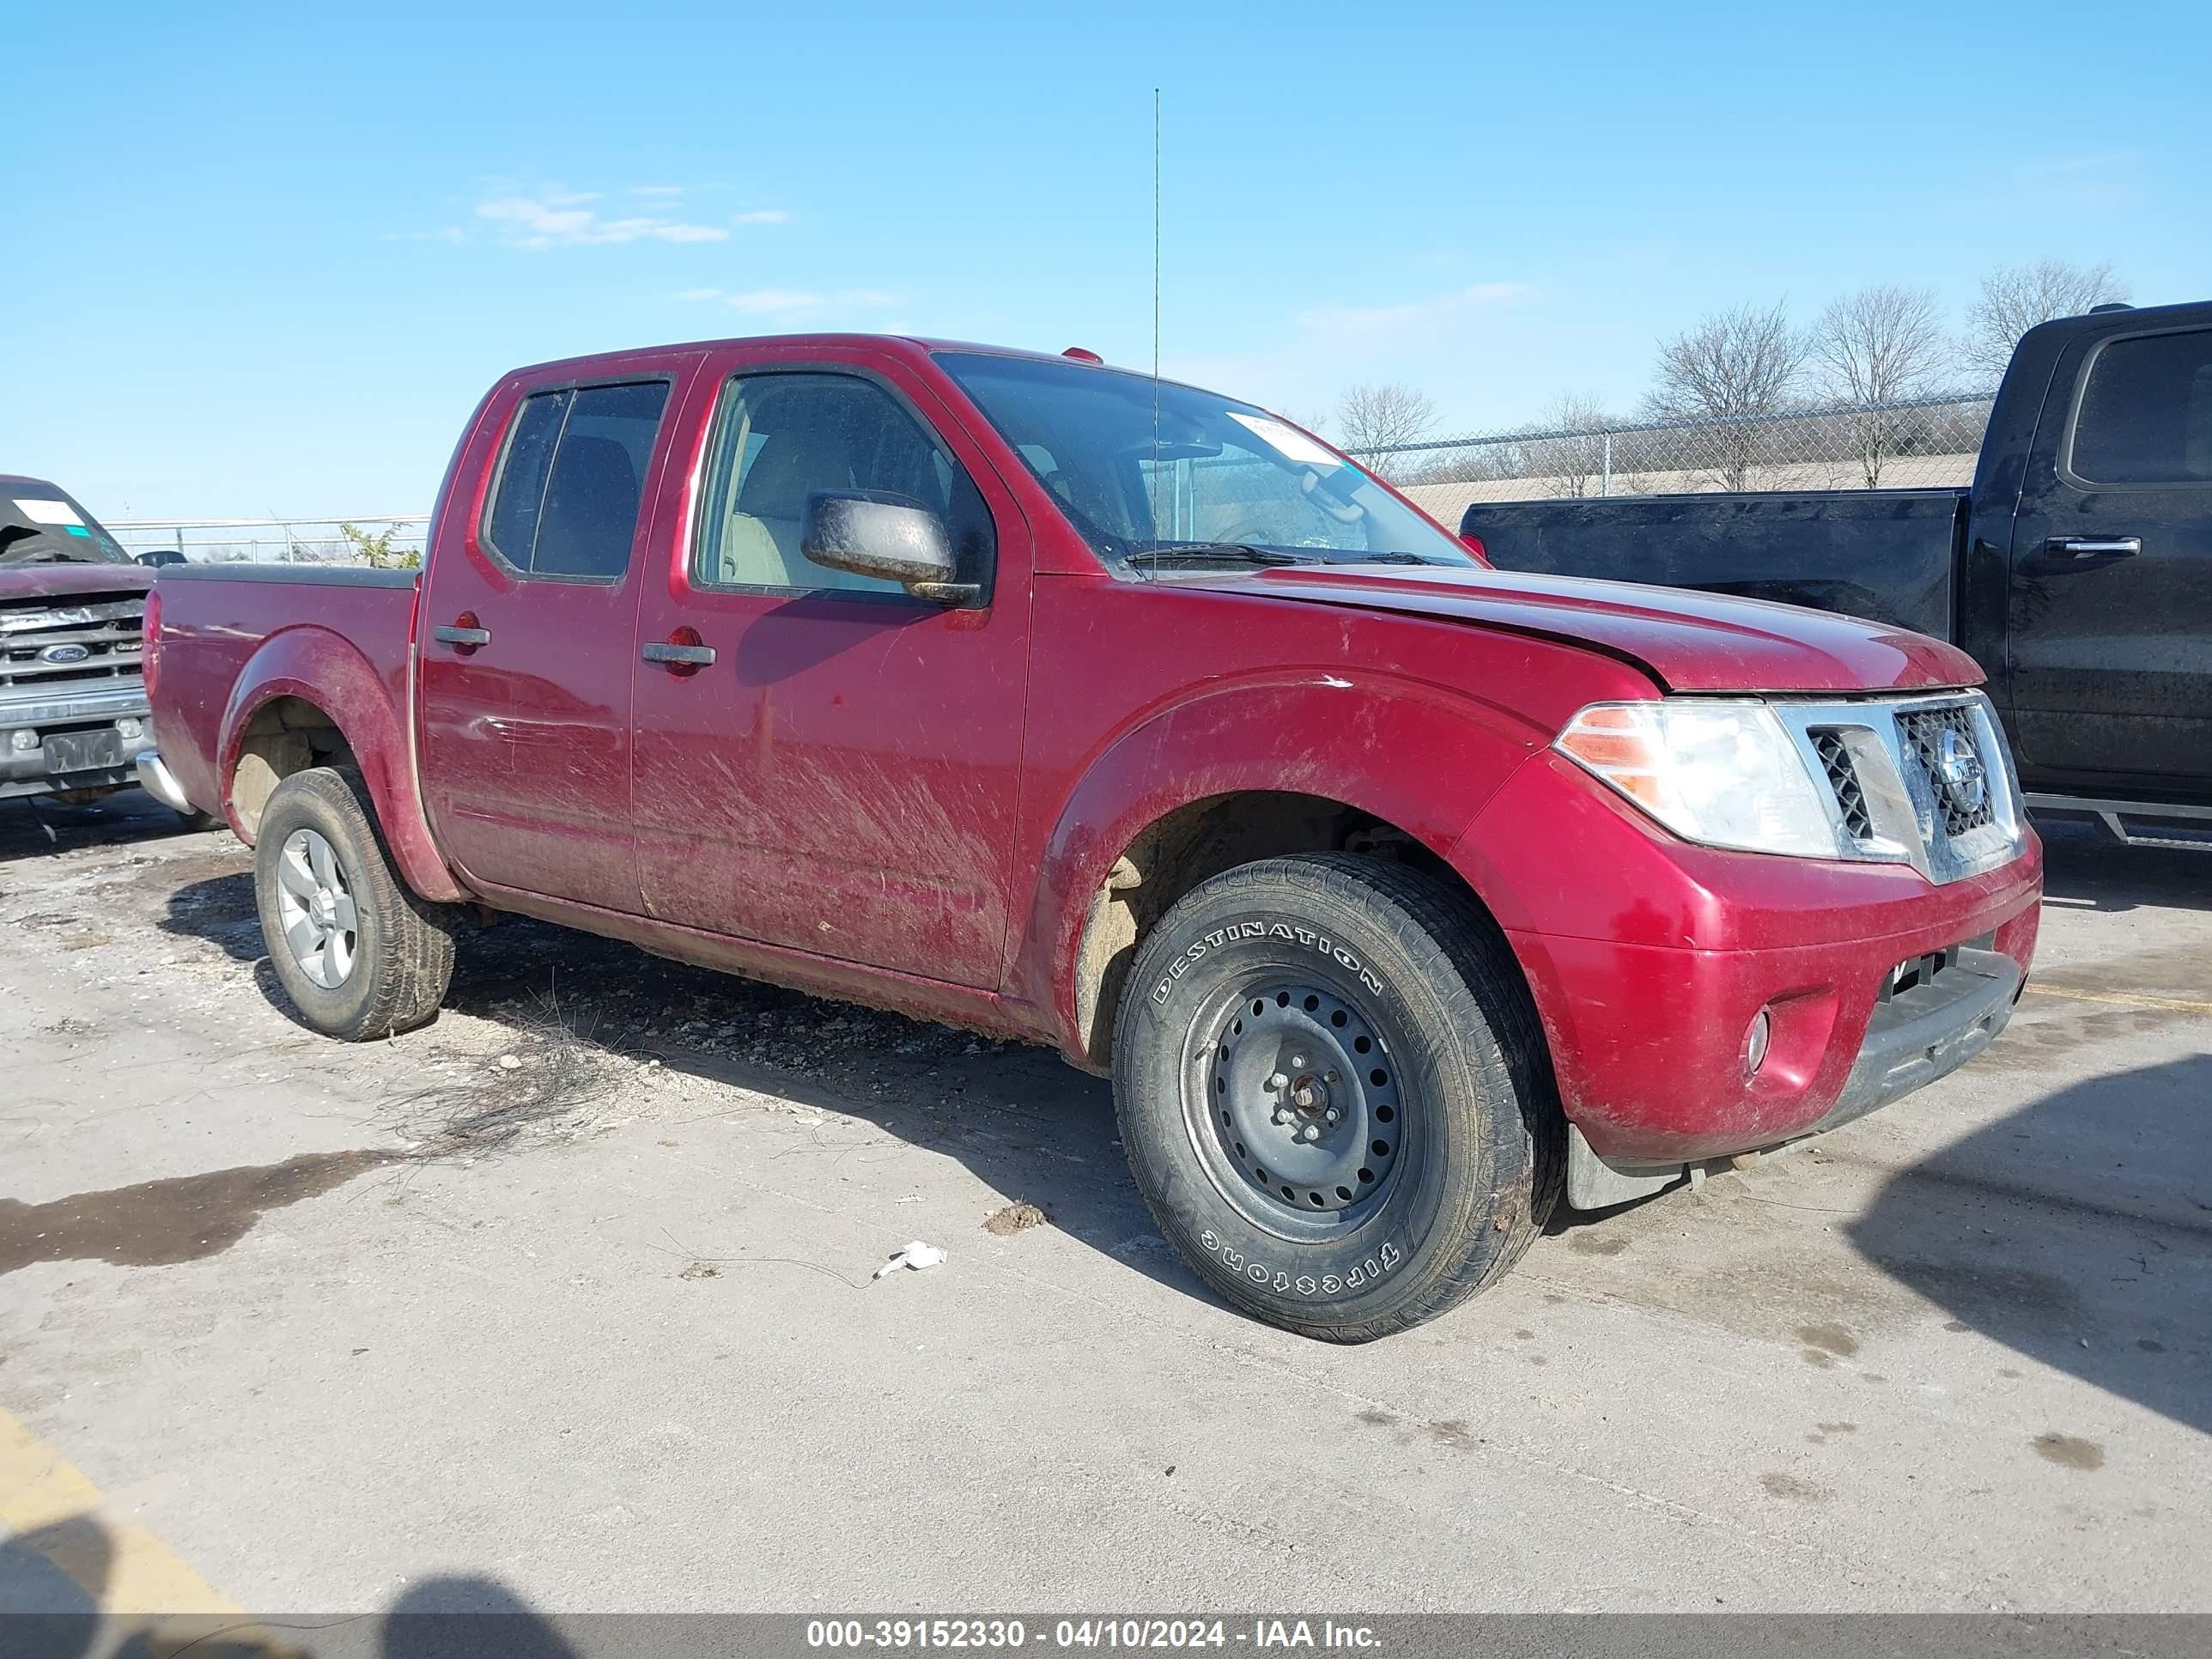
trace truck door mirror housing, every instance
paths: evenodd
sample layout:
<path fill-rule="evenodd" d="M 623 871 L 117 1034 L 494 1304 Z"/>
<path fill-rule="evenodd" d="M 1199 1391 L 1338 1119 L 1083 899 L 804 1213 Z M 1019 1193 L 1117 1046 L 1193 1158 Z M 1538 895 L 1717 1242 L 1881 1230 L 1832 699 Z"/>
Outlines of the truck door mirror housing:
<path fill-rule="evenodd" d="M 945 526 L 937 514 L 899 495 L 872 491 L 817 492 L 808 497 L 801 527 L 801 551 L 805 558 L 826 568 L 897 582 L 915 596 L 945 605 L 964 604 L 977 597 L 976 585 L 957 581 L 957 561 Z"/>

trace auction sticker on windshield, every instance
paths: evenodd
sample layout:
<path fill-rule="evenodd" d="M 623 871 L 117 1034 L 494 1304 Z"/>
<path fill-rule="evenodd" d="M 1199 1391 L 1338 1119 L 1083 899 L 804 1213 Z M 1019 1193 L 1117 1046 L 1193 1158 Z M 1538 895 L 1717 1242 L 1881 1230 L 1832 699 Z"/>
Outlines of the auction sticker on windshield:
<path fill-rule="evenodd" d="M 56 500 L 17 498 L 14 503 L 27 520 L 35 524 L 62 526 L 77 526 L 83 522 L 70 503 Z"/>
<path fill-rule="evenodd" d="M 1298 430 L 1279 421 L 1230 410 L 1229 416 L 1288 459 L 1299 464 L 1334 468 L 1343 465 L 1342 459 Z"/>

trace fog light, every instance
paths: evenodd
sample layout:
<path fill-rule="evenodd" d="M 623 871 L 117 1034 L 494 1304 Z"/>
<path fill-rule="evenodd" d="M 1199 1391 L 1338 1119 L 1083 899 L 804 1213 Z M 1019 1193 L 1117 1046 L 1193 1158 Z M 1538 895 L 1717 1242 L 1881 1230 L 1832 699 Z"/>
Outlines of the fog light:
<path fill-rule="evenodd" d="M 125 739 L 135 739 L 142 734 L 143 725 L 139 718 L 125 716 L 116 720 L 116 728 L 119 735 Z"/>
<path fill-rule="evenodd" d="M 1771 1018 L 1767 1010 L 1762 1009 L 1751 1024 L 1747 1038 L 1745 1054 L 1747 1073 L 1754 1075 L 1758 1073 L 1768 1054 L 1771 1035 Z"/>
<path fill-rule="evenodd" d="M 10 748 L 16 753 L 26 753 L 38 749 L 40 744 L 40 732 L 31 729 L 18 729 L 12 732 L 10 739 Z"/>

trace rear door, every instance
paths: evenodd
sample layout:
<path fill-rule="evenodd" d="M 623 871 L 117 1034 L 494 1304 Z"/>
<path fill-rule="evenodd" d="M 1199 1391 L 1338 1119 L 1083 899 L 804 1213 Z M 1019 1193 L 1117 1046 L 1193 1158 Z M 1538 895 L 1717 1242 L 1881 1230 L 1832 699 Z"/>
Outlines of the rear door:
<path fill-rule="evenodd" d="M 697 484 L 689 532 L 664 581 L 651 583 L 637 622 L 641 645 L 665 659 L 640 662 L 635 709 L 636 827 L 643 893 L 648 914 L 735 937 L 963 986 L 996 988 L 1006 945 L 1029 646 L 1030 545 L 1025 520 L 988 460 L 909 368 L 890 356 L 830 360 L 748 347 L 710 359 L 712 411 L 694 439 Z M 819 490 L 886 492 L 939 514 L 980 598 L 953 609 L 914 597 L 895 584 L 817 567 L 800 550 L 800 526 L 809 495 Z M 667 646 L 695 660 L 665 660 Z"/>
<path fill-rule="evenodd" d="M 520 386 L 492 428 L 489 487 L 463 532 L 440 540 L 419 616 L 421 769 L 428 807 L 442 848 L 472 883 L 634 913 L 639 902 L 630 805 L 630 707 L 643 507 L 659 485 L 656 435 L 677 392 L 672 374 L 649 366 L 629 376 Z"/>
<path fill-rule="evenodd" d="M 2186 793 L 2212 776 L 2212 327 L 2130 331 L 2118 316 L 2112 331 L 2076 341 L 2062 358 L 2033 444 L 2013 539 L 2009 673 L 2016 741 L 2025 769 L 2081 791 Z"/>

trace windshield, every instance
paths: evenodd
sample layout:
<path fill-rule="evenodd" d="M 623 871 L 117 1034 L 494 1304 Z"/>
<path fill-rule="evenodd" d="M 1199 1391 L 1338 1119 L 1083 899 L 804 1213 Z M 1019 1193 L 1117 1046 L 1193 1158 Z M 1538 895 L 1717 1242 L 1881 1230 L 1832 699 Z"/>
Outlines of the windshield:
<path fill-rule="evenodd" d="M 46 482 L 22 479 L 0 483 L 0 564 L 70 562 L 131 563 L 131 555 L 65 492 Z"/>
<path fill-rule="evenodd" d="M 1056 500 L 1071 522 L 1109 565 L 1141 571 L 1157 563 L 1243 551 L 1251 562 L 1355 562 L 1378 558 L 1465 566 L 1474 563 L 1457 542 L 1352 465 L 1297 429 L 1255 407 L 1184 386 L 1078 363 L 967 353 L 942 353 L 938 359 Z"/>

